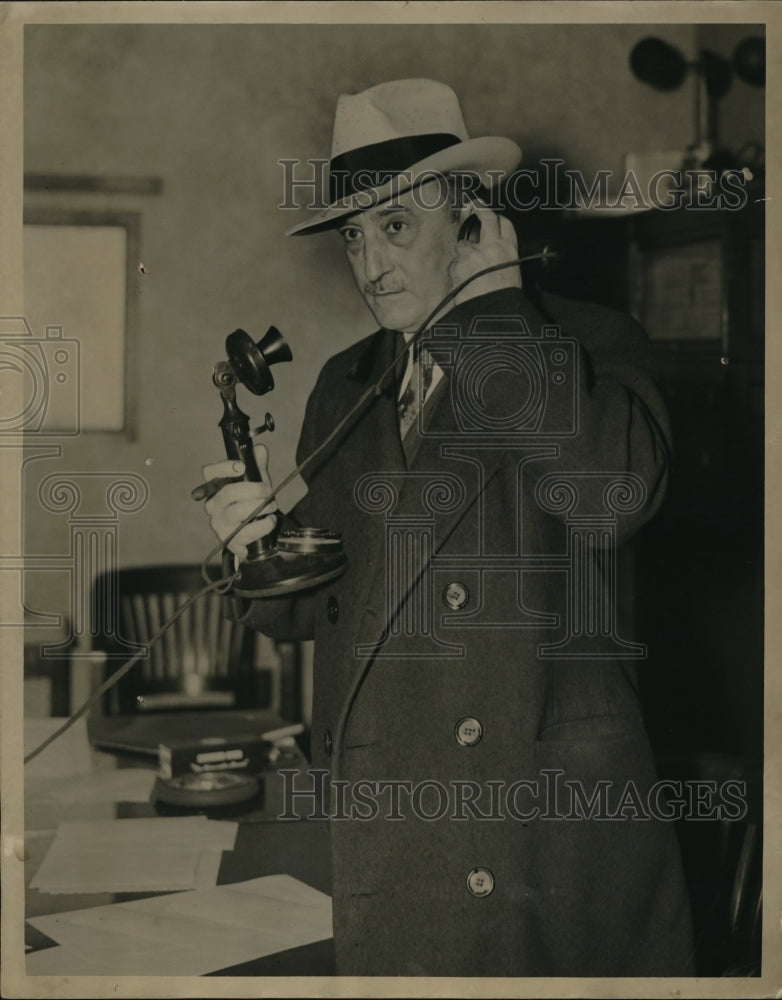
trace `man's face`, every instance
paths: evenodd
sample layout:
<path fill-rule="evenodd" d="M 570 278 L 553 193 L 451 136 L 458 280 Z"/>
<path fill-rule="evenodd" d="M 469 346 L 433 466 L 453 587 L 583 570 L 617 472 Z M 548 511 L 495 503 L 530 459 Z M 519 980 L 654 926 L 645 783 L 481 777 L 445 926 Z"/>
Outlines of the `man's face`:
<path fill-rule="evenodd" d="M 390 201 L 349 217 L 340 229 L 356 285 L 378 323 L 384 328 L 413 334 L 453 286 L 448 269 L 453 258 L 459 223 L 445 197 L 437 197 L 437 182 L 433 181 L 414 192 L 406 192 Z M 439 207 L 425 208 L 440 201 Z"/>

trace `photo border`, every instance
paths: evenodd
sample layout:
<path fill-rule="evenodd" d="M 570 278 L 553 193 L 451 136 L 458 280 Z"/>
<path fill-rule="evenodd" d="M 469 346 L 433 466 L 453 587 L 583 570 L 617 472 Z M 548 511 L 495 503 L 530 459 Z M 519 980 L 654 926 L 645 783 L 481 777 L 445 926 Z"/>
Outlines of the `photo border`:
<path fill-rule="evenodd" d="M 767 192 L 776 192 L 782 170 L 779 127 L 769 127 L 782 120 L 779 84 L 782 8 L 772 2 L 602 2 L 454 2 L 300 3 L 198 2 L 99 2 L 4 2 L 0 8 L 0 63 L 4 68 L 0 105 L 4 133 L 0 149 L 0 279 L 2 316 L 23 315 L 22 280 L 22 196 L 23 28 L 25 24 L 196 23 L 433 23 L 631 23 L 765 23 L 770 61 L 766 97 L 767 143 Z M 678 997 L 737 997 L 778 995 L 782 982 L 780 837 L 764 837 L 763 976 L 744 979 L 493 979 L 356 979 L 203 977 L 158 979 L 147 977 L 27 977 L 24 972 L 23 912 L 24 906 L 21 745 L 22 672 L 9 666 L 22 663 L 22 629 L 0 628 L 0 656 L 4 665 L 0 711 L 0 758 L 2 762 L 2 995 L 8 997 L 182 997 L 303 996 Z M 766 338 L 766 421 L 765 712 L 764 827 L 768 832 L 780 829 L 782 682 L 777 665 L 782 644 L 782 616 L 778 612 L 782 588 L 779 453 L 782 442 L 782 338 Z M 782 311 L 782 243 L 780 239 L 779 200 L 767 195 L 766 330 Z M 20 524 L 19 463 L 12 449 L 0 447 L 3 469 L 0 502 L 5 523 Z"/>

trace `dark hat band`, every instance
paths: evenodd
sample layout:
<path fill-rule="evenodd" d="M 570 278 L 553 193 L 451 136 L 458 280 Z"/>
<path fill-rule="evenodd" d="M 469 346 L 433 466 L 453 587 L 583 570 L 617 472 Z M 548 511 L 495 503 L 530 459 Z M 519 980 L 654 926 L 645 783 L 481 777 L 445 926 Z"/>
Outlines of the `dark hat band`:
<path fill-rule="evenodd" d="M 414 164 L 462 141 L 456 135 L 445 133 L 435 133 L 393 139 L 357 148 L 334 157 L 330 163 L 329 186 L 330 203 L 334 203 L 362 191 L 381 186 Z"/>

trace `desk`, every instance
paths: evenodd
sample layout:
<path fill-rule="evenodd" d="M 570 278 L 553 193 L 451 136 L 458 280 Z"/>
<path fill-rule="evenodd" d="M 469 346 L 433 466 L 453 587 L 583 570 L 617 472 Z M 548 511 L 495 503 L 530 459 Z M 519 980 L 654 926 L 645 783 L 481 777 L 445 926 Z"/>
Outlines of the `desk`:
<path fill-rule="evenodd" d="M 306 761 L 298 748 L 287 748 L 276 763 L 260 773 L 262 788 L 261 796 L 241 805 L 221 809 L 187 810 L 154 803 L 103 803 L 86 805 L 72 802 L 48 802 L 28 796 L 25 803 L 26 847 L 28 854 L 25 869 L 26 918 L 143 898 L 143 894 L 115 893 L 85 894 L 48 894 L 29 887 L 55 835 L 57 823 L 71 819 L 137 818 L 203 814 L 212 819 L 228 819 L 239 823 L 234 850 L 223 852 L 217 882 L 221 886 L 274 874 L 287 874 L 326 894 L 330 893 L 330 871 L 327 822 L 311 820 L 280 821 L 276 818 L 283 810 L 283 780 L 277 771 L 284 767 L 306 767 Z M 213 972 L 209 975 L 273 976 L 301 975 L 328 976 L 335 974 L 332 941 L 327 940 L 277 953 Z M 91 756 L 95 769 L 102 770 L 118 767 L 150 767 L 150 761 L 142 757 L 118 756 L 93 750 Z M 26 941 L 33 951 L 53 945 L 45 936 L 26 923 Z"/>

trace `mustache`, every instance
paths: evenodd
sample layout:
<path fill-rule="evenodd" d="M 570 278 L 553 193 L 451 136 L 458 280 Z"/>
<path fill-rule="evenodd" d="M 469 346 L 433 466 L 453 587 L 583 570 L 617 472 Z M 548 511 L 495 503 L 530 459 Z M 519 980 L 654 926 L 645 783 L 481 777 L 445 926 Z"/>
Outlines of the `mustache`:
<path fill-rule="evenodd" d="M 363 289 L 365 295 L 373 295 L 404 291 L 403 286 L 395 282 L 388 283 L 381 280 L 365 282 Z"/>

